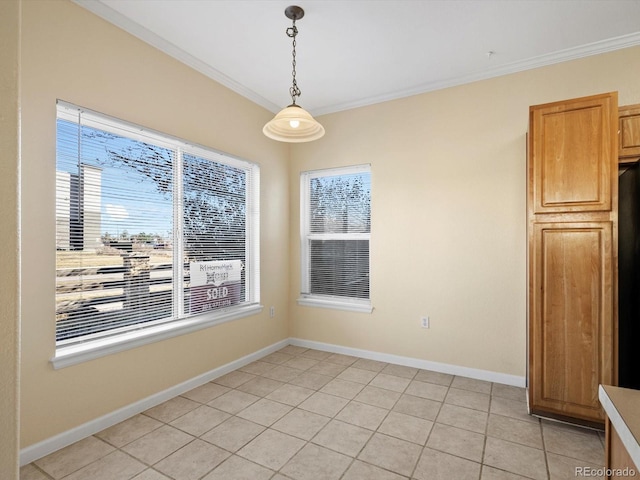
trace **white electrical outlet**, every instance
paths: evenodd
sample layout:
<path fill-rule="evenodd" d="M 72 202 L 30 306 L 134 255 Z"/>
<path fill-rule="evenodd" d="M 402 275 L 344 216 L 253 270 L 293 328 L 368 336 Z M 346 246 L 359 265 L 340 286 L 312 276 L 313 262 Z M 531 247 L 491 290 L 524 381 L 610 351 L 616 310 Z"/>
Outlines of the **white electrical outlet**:
<path fill-rule="evenodd" d="M 421 317 L 421 327 L 424 328 L 430 328 L 430 323 L 429 318 L 428 316 L 425 316 Z"/>
<path fill-rule="evenodd" d="M 273 318 L 275 315 L 275 307 L 273 306 L 271 306 L 269 312 L 270 317 Z"/>

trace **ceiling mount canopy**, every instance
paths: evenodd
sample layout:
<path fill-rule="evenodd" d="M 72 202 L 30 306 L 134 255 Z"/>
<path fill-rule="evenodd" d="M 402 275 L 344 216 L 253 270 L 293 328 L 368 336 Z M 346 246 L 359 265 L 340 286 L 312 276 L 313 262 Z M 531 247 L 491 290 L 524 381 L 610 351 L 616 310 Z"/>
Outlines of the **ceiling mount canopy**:
<path fill-rule="evenodd" d="M 296 38 L 298 34 L 298 30 L 296 26 L 296 21 L 304 17 L 304 10 L 298 6 L 290 6 L 285 9 L 285 16 L 292 20 L 292 26 L 286 29 L 286 33 L 289 38 L 292 38 L 293 49 L 292 54 L 292 85 L 289 90 L 290 95 L 292 99 L 292 103 L 281 111 L 269 122 L 263 127 L 263 133 L 268 137 L 278 141 L 294 143 L 309 142 L 320 138 L 324 135 L 325 131 L 322 125 L 317 122 L 310 114 L 296 103 L 297 98 L 301 97 L 301 92 L 297 84 L 296 75 Z"/>
<path fill-rule="evenodd" d="M 293 21 L 298 20 L 304 17 L 304 11 L 301 7 L 293 5 L 288 7 L 285 10 L 285 16 Z"/>

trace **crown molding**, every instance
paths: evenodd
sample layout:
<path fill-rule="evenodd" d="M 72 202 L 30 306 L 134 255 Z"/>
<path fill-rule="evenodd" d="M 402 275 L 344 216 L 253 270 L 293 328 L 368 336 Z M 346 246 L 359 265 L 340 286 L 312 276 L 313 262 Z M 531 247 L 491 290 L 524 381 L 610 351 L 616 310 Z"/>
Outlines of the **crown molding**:
<path fill-rule="evenodd" d="M 503 65 L 466 75 L 451 78 L 441 81 L 422 84 L 415 87 L 377 96 L 369 97 L 354 101 L 313 109 L 314 116 L 318 116 L 361 107 L 421 94 L 470 83 L 560 63 L 640 45 L 640 32 L 630 34 L 559 51 Z"/>

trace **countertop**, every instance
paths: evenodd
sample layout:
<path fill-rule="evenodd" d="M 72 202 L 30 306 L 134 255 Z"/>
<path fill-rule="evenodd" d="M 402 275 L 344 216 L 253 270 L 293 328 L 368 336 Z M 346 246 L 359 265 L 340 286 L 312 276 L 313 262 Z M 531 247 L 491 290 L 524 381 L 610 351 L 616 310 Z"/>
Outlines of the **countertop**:
<path fill-rule="evenodd" d="M 636 390 L 606 385 L 600 385 L 599 390 L 599 399 L 606 413 L 628 452 L 631 458 L 640 470 L 640 390 Z"/>

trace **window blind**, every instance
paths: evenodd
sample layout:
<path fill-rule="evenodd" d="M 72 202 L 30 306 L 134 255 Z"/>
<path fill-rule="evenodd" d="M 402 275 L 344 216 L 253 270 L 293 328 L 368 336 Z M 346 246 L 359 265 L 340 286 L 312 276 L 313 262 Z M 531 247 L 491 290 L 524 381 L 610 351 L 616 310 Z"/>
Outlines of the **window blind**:
<path fill-rule="evenodd" d="M 241 306 L 259 302 L 258 187 L 260 169 L 254 164 L 63 102 L 58 102 L 56 166 L 56 339 L 59 347 L 201 315 L 209 316 Z"/>
<path fill-rule="evenodd" d="M 369 246 L 371 227 L 371 188 L 370 171 L 368 166 L 362 166 L 316 172 L 304 172 L 301 178 L 302 186 L 302 258 L 303 269 L 302 294 L 309 296 L 334 297 L 340 299 L 369 300 Z"/>

